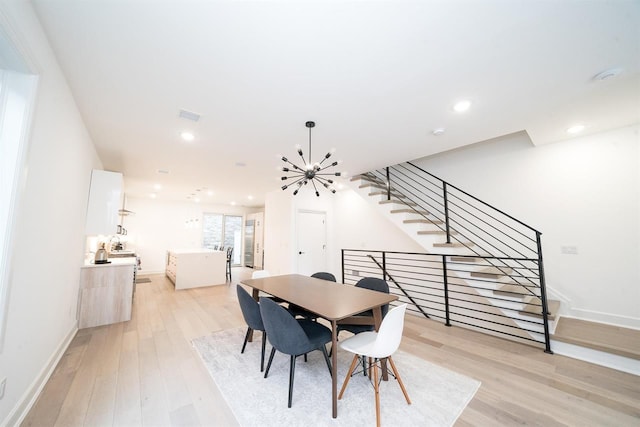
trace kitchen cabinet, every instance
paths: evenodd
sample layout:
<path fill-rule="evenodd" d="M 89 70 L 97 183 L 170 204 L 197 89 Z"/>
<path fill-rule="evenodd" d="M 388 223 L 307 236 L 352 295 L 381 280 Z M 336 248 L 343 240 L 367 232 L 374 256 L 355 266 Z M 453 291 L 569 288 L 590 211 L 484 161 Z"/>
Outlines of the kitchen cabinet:
<path fill-rule="evenodd" d="M 125 258 L 113 261 L 109 264 L 88 264 L 81 268 L 78 325 L 79 329 L 110 324 L 130 320 L 131 316 L 136 264 L 135 258 Z"/>
<path fill-rule="evenodd" d="M 101 170 L 93 170 L 92 172 L 86 220 L 86 227 L 85 231 L 87 235 L 113 235 L 117 233 L 117 227 L 119 223 L 119 216 L 118 211 L 121 207 L 122 201 L 123 175 L 120 173 Z"/>
<path fill-rule="evenodd" d="M 219 251 L 204 249 L 199 250 L 175 250 L 167 252 L 166 275 L 174 284 L 176 290 L 206 286 L 226 284 L 226 251 Z"/>

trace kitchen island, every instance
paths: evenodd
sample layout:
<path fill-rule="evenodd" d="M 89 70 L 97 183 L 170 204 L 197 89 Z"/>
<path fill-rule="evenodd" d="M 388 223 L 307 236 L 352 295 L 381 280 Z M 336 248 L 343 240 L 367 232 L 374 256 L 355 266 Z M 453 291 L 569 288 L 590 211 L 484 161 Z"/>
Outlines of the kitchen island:
<path fill-rule="evenodd" d="M 86 262 L 81 269 L 80 280 L 78 325 L 80 329 L 131 320 L 132 301 L 135 283 L 135 270 L 137 266 L 137 261 L 135 257 L 109 259 L 107 264 L 96 264 L 92 261 Z"/>
<path fill-rule="evenodd" d="M 185 249 L 167 251 L 166 275 L 174 284 L 176 290 L 224 284 L 226 283 L 226 252 L 206 249 Z"/>

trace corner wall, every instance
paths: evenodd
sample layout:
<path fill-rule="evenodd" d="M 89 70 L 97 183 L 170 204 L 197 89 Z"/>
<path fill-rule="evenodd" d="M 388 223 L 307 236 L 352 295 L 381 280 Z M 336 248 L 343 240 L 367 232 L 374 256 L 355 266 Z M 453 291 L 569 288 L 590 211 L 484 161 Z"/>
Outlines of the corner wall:
<path fill-rule="evenodd" d="M 551 293 L 568 300 L 568 314 L 576 317 L 636 328 L 640 328 L 640 199 L 640 178 L 639 125 L 551 144 L 534 147 L 525 133 L 519 133 L 413 161 L 420 167 L 525 222 L 543 233 L 542 237 L 546 282 Z M 577 255 L 562 253 L 566 247 L 576 247 Z"/>

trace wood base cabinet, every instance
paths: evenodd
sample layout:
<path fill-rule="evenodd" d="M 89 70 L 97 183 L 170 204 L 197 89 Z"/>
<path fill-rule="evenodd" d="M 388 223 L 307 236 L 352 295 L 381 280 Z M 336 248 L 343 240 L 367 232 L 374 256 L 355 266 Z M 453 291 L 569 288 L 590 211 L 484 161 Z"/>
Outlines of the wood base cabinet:
<path fill-rule="evenodd" d="M 131 264 L 118 265 L 90 266 L 81 268 L 80 289 L 79 329 L 131 320 L 131 316 L 134 282 L 135 265 Z"/>

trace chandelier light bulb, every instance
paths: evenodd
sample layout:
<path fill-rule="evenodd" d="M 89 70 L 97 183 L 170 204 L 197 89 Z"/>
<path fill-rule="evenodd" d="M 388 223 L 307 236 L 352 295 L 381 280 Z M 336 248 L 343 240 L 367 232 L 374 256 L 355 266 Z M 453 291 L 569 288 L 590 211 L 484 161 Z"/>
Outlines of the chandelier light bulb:
<path fill-rule="evenodd" d="M 287 158 L 283 156 L 278 156 L 286 165 L 279 170 L 290 174 L 281 177 L 281 181 L 292 180 L 290 184 L 282 186 L 282 190 L 286 190 L 291 185 L 296 184 L 297 187 L 292 194 L 296 195 L 301 187 L 310 183 L 314 188 L 314 192 L 318 198 L 320 194 L 318 187 L 322 186 L 335 194 L 335 190 L 328 184 L 333 184 L 332 180 L 327 177 L 332 176 L 341 176 L 341 172 L 330 172 L 326 169 L 337 166 L 341 161 L 337 161 L 330 163 L 324 163 L 336 152 L 334 147 L 322 157 L 320 162 L 312 162 L 311 137 L 311 129 L 315 127 L 315 123 L 311 121 L 307 121 L 305 125 L 309 130 L 309 142 L 308 159 L 305 159 L 304 154 L 300 145 L 296 145 L 296 151 L 302 162 L 300 166 Z"/>

